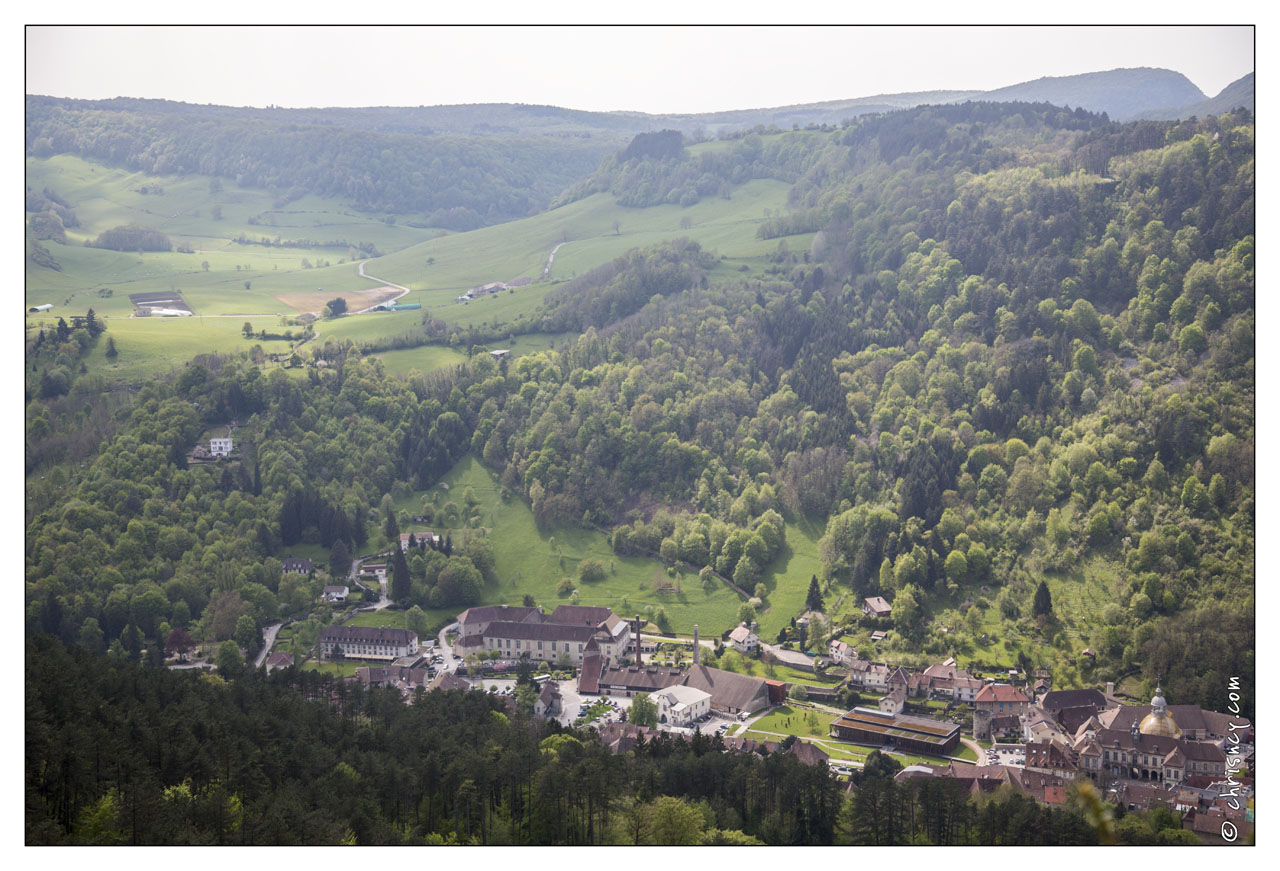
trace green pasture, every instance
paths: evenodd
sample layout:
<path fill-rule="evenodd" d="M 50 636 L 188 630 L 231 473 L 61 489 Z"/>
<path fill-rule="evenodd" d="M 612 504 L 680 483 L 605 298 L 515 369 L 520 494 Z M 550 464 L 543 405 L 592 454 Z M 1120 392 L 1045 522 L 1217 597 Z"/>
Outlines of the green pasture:
<path fill-rule="evenodd" d="M 439 230 L 409 227 L 406 222 L 411 216 L 362 213 L 341 199 L 308 195 L 277 207 L 275 194 L 266 190 L 240 187 L 228 179 L 220 179 L 221 191 L 210 192 L 212 177 L 200 175 L 153 175 L 107 166 L 70 155 L 58 155 L 48 158 L 26 158 L 26 184 L 35 190 L 51 189 L 74 210 L 81 226 L 68 229 L 68 239 L 79 243 L 115 226 L 132 223 L 166 232 L 176 243 L 187 242 L 200 251 L 199 239 L 231 240 L 244 233 L 247 237 L 321 242 L 371 243 L 384 252 L 399 249 L 439 234 Z M 221 208 L 221 219 L 214 219 L 214 206 Z"/>
<path fill-rule="evenodd" d="M 113 382 L 135 383 L 182 366 L 198 353 L 247 351 L 255 345 L 260 345 L 265 353 L 285 353 L 291 346 L 284 341 L 245 340 L 241 330 L 247 320 L 257 329 L 279 330 L 277 318 L 139 318 L 113 317 L 106 320 L 107 328 L 84 358 L 87 368 Z M 114 361 L 105 357 L 109 336 L 114 342 L 118 354 Z M 47 328 L 54 327 L 58 319 L 46 316 L 32 322 Z"/>
<path fill-rule="evenodd" d="M 434 489 L 398 499 L 395 509 L 418 513 L 424 497 L 442 507 L 451 500 L 463 507 L 463 493 L 471 486 L 479 502 L 479 527 L 404 526 L 403 532 L 432 530 L 443 536 L 450 535 L 456 548 L 463 546 L 470 536 L 485 534 L 493 545 L 500 582 L 485 587 L 481 604 L 519 604 L 527 593 L 547 610 L 570 601 L 555 590 L 562 577 L 572 577 L 582 605 L 606 606 L 621 614 L 644 613 L 647 606 L 665 609 L 671 630 L 688 634 L 696 622 L 707 637 L 736 625 L 740 597 L 722 584 L 705 593 L 695 573 L 686 574 L 680 582 L 680 592 L 658 594 L 654 587 L 671 580 L 660 561 L 636 557 L 622 557 L 612 554 L 607 537 L 601 532 L 569 526 L 546 531 L 537 529 L 530 506 L 514 493 L 506 493 L 494 475 L 470 455 L 462 459 Z M 578 564 L 586 558 L 600 559 L 609 573 L 605 580 L 590 585 L 577 582 Z M 461 609 L 428 611 L 433 623 Z"/>
<path fill-rule="evenodd" d="M 377 353 L 373 357 L 382 361 L 385 369 L 389 374 L 406 376 L 415 370 L 423 373 L 463 363 L 468 358 L 464 351 L 445 346 L 431 345 L 413 348 L 399 349 Z M 577 336 L 573 333 L 556 333 L 552 334 L 525 334 L 493 343 L 489 350 L 504 348 L 510 351 L 513 358 L 543 351 L 572 342 Z"/>
<path fill-rule="evenodd" d="M 766 610 L 758 616 L 760 637 L 772 642 L 783 627 L 790 624 L 791 619 L 803 613 L 811 576 L 823 574 L 816 544 L 825 531 L 825 523 L 802 518 L 796 521 L 787 521 L 785 529 L 786 544 L 774 562 L 766 568 L 763 581 L 770 591 L 765 601 Z"/>
<path fill-rule="evenodd" d="M 609 194 L 598 194 L 536 216 L 466 233 L 442 236 L 383 257 L 365 266 L 373 274 L 415 290 L 405 301 L 420 302 L 442 320 L 464 324 L 485 323 L 495 318 L 500 323 L 536 308 L 548 285 L 539 284 L 550 254 L 557 245 L 564 243 L 556 254 L 549 277 L 551 282 L 573 278 L 636 247 L 645 247 L 670 238 L 687 237 L 729 258 L 756 258 L 777 248 L 777 240 L 759 240 L 754 236 L 766 209 L 785 210 L 788 185 L 773 179 L 759 179 L 735 188 L 730 199 L 708 198 L 688 209 L 669 204 L 641 209 L 621 208 Z M 453 301 L 470 287 L 497 281 L 507 282 L 520 277 L 534 278 L 535 284 L 466 303 Z M 788 242 L 795 251 L 809 243 L 796 236 Z"/>
<path fill-rule="evenodd" d="M 415 371 L 424 373 L 461 364 L 468 359 L 465 354 L 448 347 L 432 345 L 384 352 L 374 355 L 374 359 L 381 360 L 387 373 L 404 377 Z"/>

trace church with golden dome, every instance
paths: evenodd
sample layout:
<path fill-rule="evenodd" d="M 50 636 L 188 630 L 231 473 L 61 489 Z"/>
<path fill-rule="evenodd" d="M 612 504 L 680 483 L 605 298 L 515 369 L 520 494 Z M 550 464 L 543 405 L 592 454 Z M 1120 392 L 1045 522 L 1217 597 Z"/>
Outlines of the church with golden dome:
<path fill-rule="evenodd" d="M 1172 787 L 1189 776 L 1199 774 L 1220 776 L 1225 772 L 1226 754 L 1212 739 L 1200 740 L 1187 736 L 1176 720 L 1158 686 L 1147 712 L 1143 713 L 1144 706 L 1122 707 L 1105 712 L 1081 726 L 1072 749 L 1077 755 L 1079 770 L 1096 780 L 1123 779 L 1156 781 Z"/>
<path fill-rule="evenodd" d="M 1138 727 L 1138 731 L 1142 734 L 1172 738 L 1181 738 L 1183 734 L 1181 729 L 1168 710 L 1166 702 L 1158 685 L 1151 703 L 1151 712 L 1144 717 Z"/>

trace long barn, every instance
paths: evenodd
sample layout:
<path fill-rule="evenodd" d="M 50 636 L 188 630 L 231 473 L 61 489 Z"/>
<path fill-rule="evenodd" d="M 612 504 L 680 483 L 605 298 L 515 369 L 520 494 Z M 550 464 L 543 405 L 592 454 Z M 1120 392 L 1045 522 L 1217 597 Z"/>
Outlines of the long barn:
<path fill-rule="evenodd" d="M 948 757 L 959 743 L 960 726 L 927 718 L 901 714 L 892 714 L 873 709 L 858 707 L 841 716 L 831 724 L 831 737 L 862 744 L 877 746 L 890 746 L 901 751 Z"/>

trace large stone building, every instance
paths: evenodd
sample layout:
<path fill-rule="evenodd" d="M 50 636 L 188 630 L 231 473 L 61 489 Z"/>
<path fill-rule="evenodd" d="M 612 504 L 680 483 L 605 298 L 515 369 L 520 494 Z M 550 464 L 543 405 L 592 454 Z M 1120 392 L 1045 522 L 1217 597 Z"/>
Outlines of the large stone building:
<path fill-rule="evenodd" d="M 1158 781 L 1168 787 L 1179 785 L 1187 777 L 1198 775 L 1223 776 L 1226 771 L 1226 754 L 1208 733 L 1211 724 L 1202 716 L 1196 721 L 1205 733 L 1203 740 L 1189 740 L 1158 689 L 1150 706 L 1129 706 L 1129 713 L 1119 714 L 1125 707 L 1105 712 L 1099 719 L 1082 724 L 1080 735 L 1073 747 L 1079 771 L 1100 782 L 1113 779 Z M 1113 725 L 1128 723 L 1128 729 L 1108 727 L 1108 723 Z M 1206 714 L 1191 706 L 1181 706 Z"/>
<path fill-rule="evenodd" d="M 344 658 L 390 661 L 416 654 L 418 650 L 418 636 L 409 630 L 383 627 L 327 626 L 321 633 L 319 643 L 322 658 L 329 659 L 339 650 Z"/>
<path fill-rule="evenodd" d="M 590 644 L 594 644 L 606 665 L 618 662 L 629 655 L 632 637 L 630 624 L 603 607 L 561 605 L 548 615 L 539 608 L 516 607 L 502 605 L 468 609 L 459 616 L 461 636 L 456 645 L 461 652 L 497 651 L 507 658 L 545 661 L 550 663 L 565 662 L 576 667 L 582 664 Z"/>

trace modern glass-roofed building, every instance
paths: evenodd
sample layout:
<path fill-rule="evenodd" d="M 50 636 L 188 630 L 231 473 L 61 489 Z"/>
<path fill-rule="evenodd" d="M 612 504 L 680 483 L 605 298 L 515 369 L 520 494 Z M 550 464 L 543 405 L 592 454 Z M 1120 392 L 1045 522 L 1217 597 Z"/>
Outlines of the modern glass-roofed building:
<path fill-rule="evenodd" d="M 874 709 L 858 707 L 841 716 L 831 724 L 831 737 L 862 744 L 877 746 L 889 745 L 901 751 L 930 755 L 950 756 L 959 742 L 960 726 L 941 722 L 929 718 L 889 713 Z"/>

